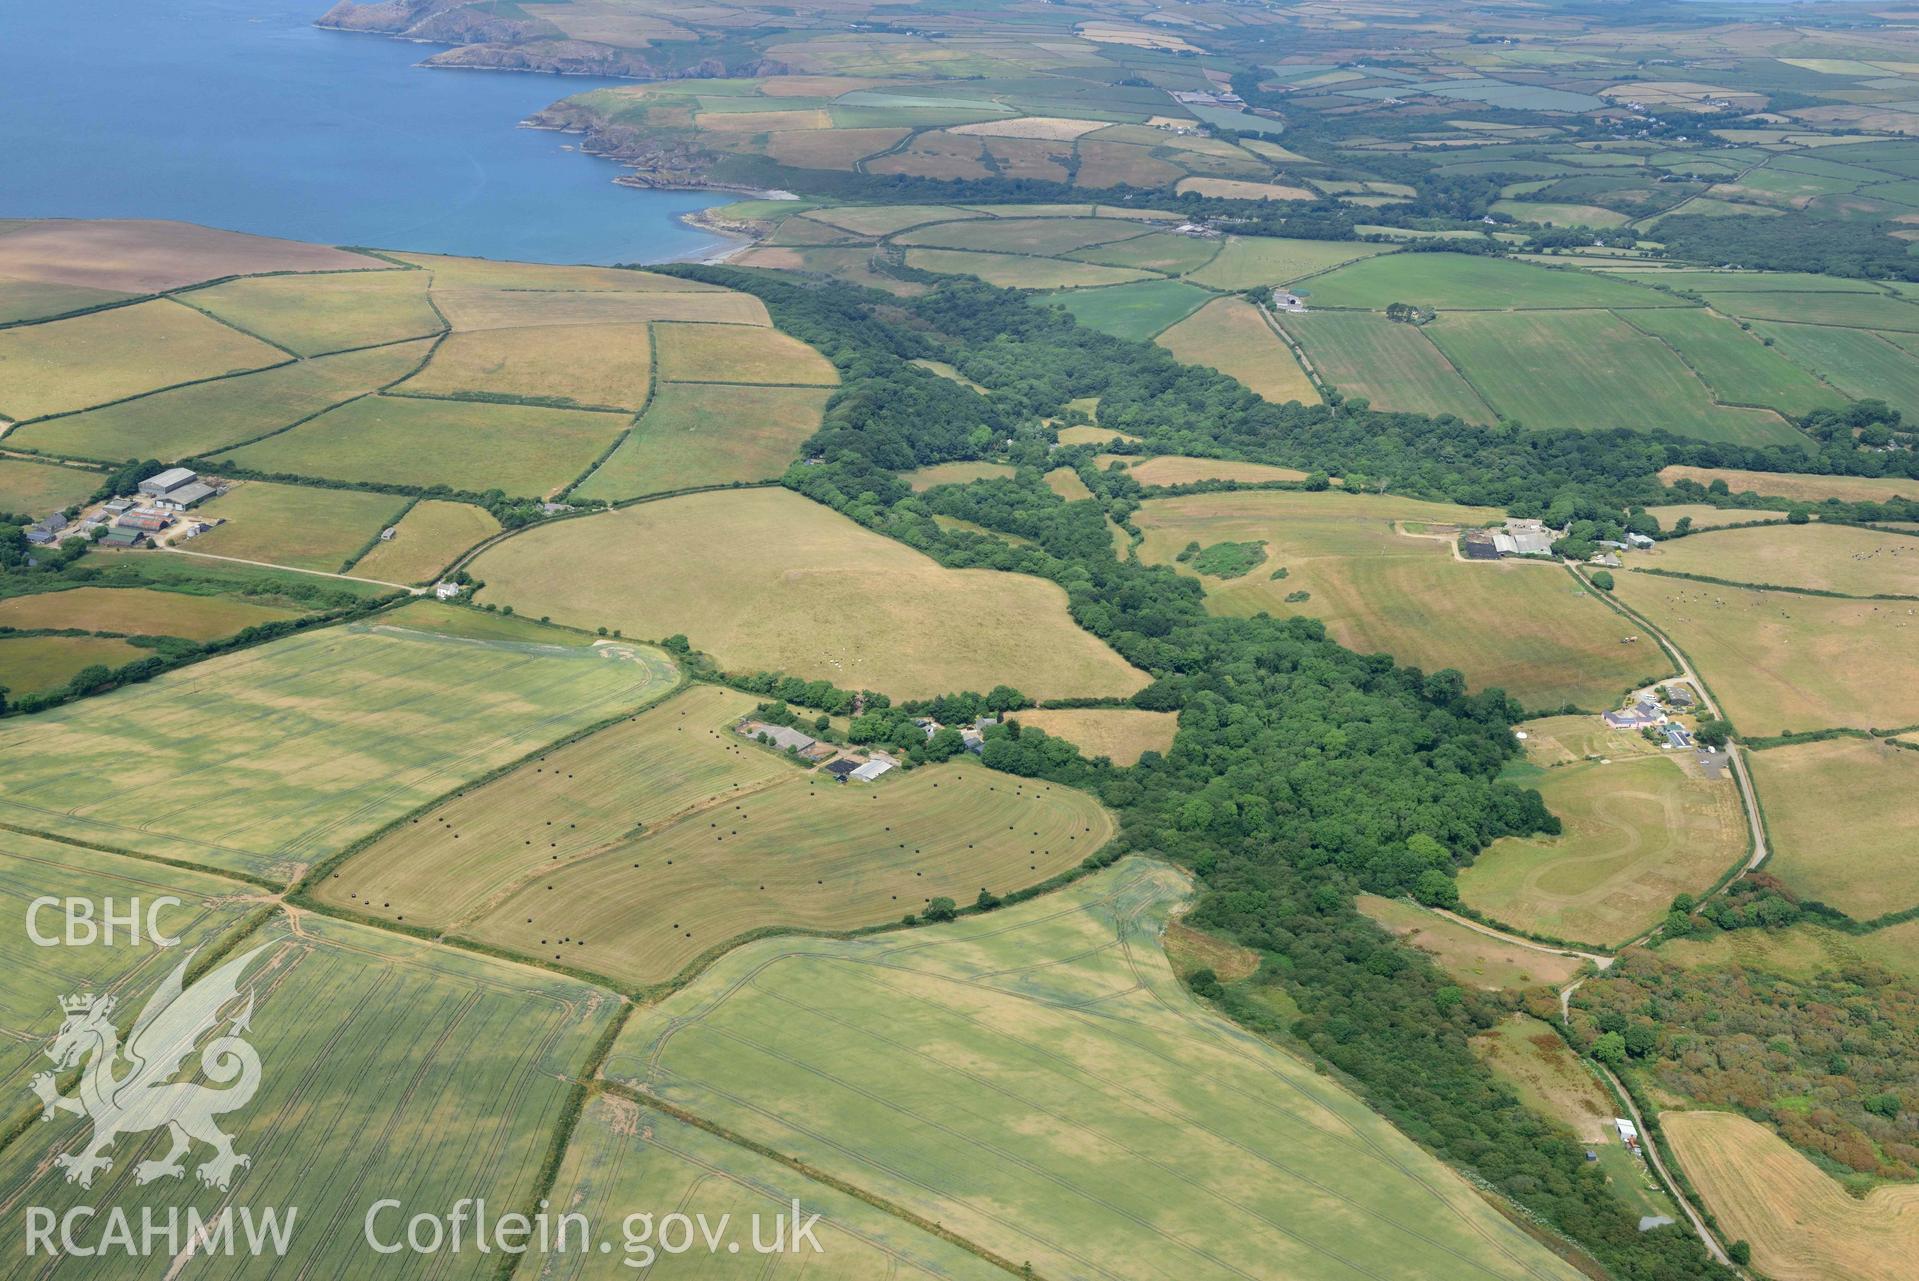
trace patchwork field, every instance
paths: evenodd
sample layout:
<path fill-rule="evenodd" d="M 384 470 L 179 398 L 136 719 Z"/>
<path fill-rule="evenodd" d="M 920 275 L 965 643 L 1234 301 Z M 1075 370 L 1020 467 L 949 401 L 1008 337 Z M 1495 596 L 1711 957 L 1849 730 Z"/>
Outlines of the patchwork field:
<path fill-rule="evenodd" d="M 1868 920 L 1919 905 L 1919 868 L 1913 865 L 1910 835 L 1919 819 L 1919 753 L 1868 740 L 1841 738 L 1750 753 L 1747 759 L 1765 812 L 1773 852 L 1765 868 L 1803 898 L 1821 900 L 1857 919 Z"/>
<path fill-rule="evenodd" d="M 804 343 L 774 329 L 759 326 L 659 323 L 653 328 L 661 379 L 671 381 L 754 383 L 781 385 L 831 386 L 838 382 L 837 372 L 825 358 Z"/>
<path fill-rule="evenodd" d="M 1499 991 L 1563 985 L 1578 974 L 1585 963 L 1576 958 L 1527 948 L 1484 934 L 1432 912 L 1408 900 L 1361 894 L 1356 901 L 1359 910 L 1396 937 L 1430 955 L 1440 967 L 1461 981 L 1483 989 Z"/>
<path fill-rule="evenodd" d="M 638 410 L 645 404 L 651 376 L 651 340 L 645 324 L 580 325 L 485 330 L 450 334 L 435 350 L 427 365 L 404 384 L 403 391 L 419 395 L 512 397 L 561 405 Z"/>
<path fill-rule="evenodd" d="M 105 306 L 128 300 L 134 296 L 124 292 L 71 285 L 17 279 L 0 275 L 0 324 L 50 318 Z"/>
<path fill-rule="evenodd" d="M 75 629 L 131 635 L 171 636 L 202 641 L 233 634 L 248 627 L 299 616 L 300 610 L 221 596 L 208 596 L 134 588 L 79 587 L 0 600 L 0 626 L 18 629 Z"/>
<path fill-rule="evenodd" d="M 354 575 L 407 584 L 428 582 L 462 552 L 501 531 L 500 523 L 485 509 L 471 504 L 429 499 L 416 504 L 397 524 L 393 538 L 379 543 L 351 566 Z"/>
<path fill-rule="evenodd" d="M 1177 713 L 1121 708 L 1093 708 L 1089 709 L 1032 709 L 1019 711 L 1014 718 L 1025 727 L 1036 728 L 1074 743 L 1086 757 L 1106 756 L 1119 766 L 1134 765 L 1146 750 L 1164 754 L 1171 746 L 1177 730 Z"/>
<path fill-rule="evenodd" d="M 1693 778 L 1668 756 L 1650 756 L 1563 765 L 1528 780 L 1566 827 L 1559 837 L 1501 838 L 1457 876 L 1462 901 L 1493 919 L 1541 935 L 1607 945 L 1620 945 L 1661 920 L 1675 894 L 1704 892 L 1739 859 L 1747 838 L 1733 782 Z"/>
<path fill-rule="evenodd" d="M 1919 498 L 1919 482 L 1908 478 L 1877 478 L 1749 471 L 1677 465 L 1663 468 L 1657 476 L 1668 485 L 1685 478 L 1709 486 L 1714 480 L 1723 479 L 1733 493 L 1753 492 L 1812 503 L 1835 497 L 1843 501 L 1878 502 L 1899 496 Z M 1766 514 L 1755 512 L 1751 517 L 1760 518 Z"/>
<path fill-rule="evenodd" d="M 1576 1273 L 1499 1216 L 1458 1179 L 1324 1076 L 1197 1006 L 1177 983 L 1156 941 L 1170 909 L 1189 892 L 1184 877 L 1161 865 L 1134 859 L 1042 900 L 932 930 L 853 941 L 769 940 L 732 952 L 686 989 L 636 1015 L 619 1038 L 604 1072 L 816 1168 L 859 1185 L 1045 1276 L 1077 1279 L 1150 1271 L 1187 1277 L 1436 1277 L 1571 1278 Z"/>
<path fill-rule="evenodd" d="M 286 354 L 175 302 L 156 300 L 61 320 L 0 330 L 0 414 L 18 421 L 86 408 L 165 387 L 280 363 L 290 358 Z"/>
<path fill-rule="evenodd" d="M 9 458 L 0 458 L 0 511 L 29 516 L 44 516 L 85 499 L 98 489 L 103 478 L 100 473 Z"/>
<path fill-rule="evenodd" d="M 1774 341 L 1778 349 L 1793 360 L 1813 370 L 1842 391 L 1852 396 L 1880 398 L 1907 414 L 1919 413 L 1919 373 L 1915 373 L 1912 353 L 1893 338 L 1903 338 L 1910 344 L 1912 334 L 1887 336 L 1865 330 L 1826 325 L 1755 322 L 1754 331 Z"/>
<path fill-rule="evenodd" d="M 1687 582 L 1628 572 L 1616 575 L 1616 598 L 1645 615 L 1690 656 L 1734 723 L 1747 735 L 1759 736 L 1832 727 L 1902 726 L 1919 722 L 1919 687 L 1907 678 L 1907 658 L 1919 633 L 1919 604 L 1899 601 L 1854 601 Z"/>
<path fill-rule="evenodd" d="M 1764 406 L 1789 416 L 1800 417 L 1815 409 L 1842 406 L 1847 398 L 1726 317 L 1701 309 L 1638 309 L 1621 314 L 1632 326 L 1666 342 L 1685 363 L 1698 373 L 1719 403 Z"/>
<path fill-rule="evenodd" d="M 232 326 L 304 357 L 439 334 L 446 326 L 427 301 L 428 273 L 416 271 L 375 270 L 316 275 L 270 276 L 230 281 L 182 295 L 187 305 L 209 313 Z"/>
<path fill-rule="evenodd" d="M 573 625 L 619 627 L 632 636 L 683 634 L 730 671 L 777 670 L 908 698 L 1010 682 L 1034 697 L 1124 696 L 1146 684 L 1146 677 L 1069 619 L 1062 589 L 1037 579 L 985 570 L 952 570 L 783 489 L 688 495 L 532 530 L 490 549 L 475 561 L 473 573 L 487 583 L 485 599 Z"/>
<path fill-rule="evenodd" d="M 1240 297 L 1216 299 L 1159 335 L 1156 341 L 1184 363 L 1211 367 L 1234 378 L 1265 399 L 1280 403 L 1296 401 L 1308 404 L 1320 404 L 1319 392 L 1286 345 L 1270 328 L 1257 308 Z"/>
<path fill-rule="evenodd" d="M 317 358 L 168 390 L 17 428 L 7 436 L 11 444 L 48 453 L 119 462 L 131 457 L 155 457 L 167 461 L 211 453 L 279 430 L 332 407 L 401 380 L 427 357 L 431 343 L 419 341 Z"/>
<path fill-rule="evenodd" d="M 1857 527 L 1814 523 L 1807 525 L 1733 529 L 1663 543 L 1635 560 L 1647 567 L 1757 584 L 1794 587 L 1852 595 L 1919 595 L 1919 537 L 1885 533 Z"/>
<path fill-rule="evenodd" d="M 402 610 L 378 622 L 319 630 L 177 670 L 148 683 L 0 726 L 0 821 L 102 845 L 284 880 L 424 801 L 533 749 L 658 695 L 677 675 L 662 654 L 628 645 L 624 661 L 588 649 L 470 640 L 408 626 L 433 626 L 433 615 Z M 129 723 L 166 744 L 166 750 L 128 760 L 125 735 Z"/>
<path fill-rule="evenodd" d="M 1418 326 L 1396 323 L 1371 314 L 1323 311 L 1302 315 L 1281 315 L 1280 324 L 1302 347 L 1321 379 L 1350 397 L 1364 397 L 1377 409 L 1438 415 L 1450 413 L 1470 423 L 1492 423 L 1494 414 Z"/>
<path fill-rule="evenodd" d="M 1711 1212 L 1731 1237 L 1751 1243 L 1754 1268 L 1779 1281 L 1899 1281 L 1910 1274 L 1911 1260 L 1919 1246 L 1919 1189 L 1907 1184 L 1880 1187 L 1858 1199 L 1767 1128 L 1736 1113 L 1669 1111 L 1662 1114 L 1661 1124 L 1674 1153 Z"/>
<path fill-rule="evenodd" d="M 572 492 L 582 498 L 616 500 L 687 488 L 776 479 L 798 458 L 804 442 L 819 428 L 831 389 L 820 388 L 661 383 L 643 415 L 617 449 Z"/>
<path fill-rule="evenodd" d="M 1397 301 L 1444 311 L 1683 306 L 1671 296 L 1618 279 L 1581 271 L 1547 268 L 1494 257 L 1440 253 L 1419 253 L 1370 258 L 1315 278 L 1308 296 L 1313 306 L 1380 310 Z"/>
<path fill-rule="evenodd" d="M 62 636 L 0 637 L 0 685 L 14 695 L 37 693 L 63 686 L 80 671 L 95 664 L 116 667 L 150 656 L 150 652 L 118 639 Z"/>
<path fill-rule="evenodd" d="M 209 522 L 223 521 L 187 545 L 195 552 L 335 573 L 401 512 L 408 500 L 388 494 L 252 481 L 234 485 L 228 493 L 196 508 L 196 515 Z"/>
<path fill-rule="evenodd" d="M 1201 495 L 1146 502 L 1134 518 L 1146 535 L 1139 554 L 1148 563 L 1173 564 L 1187 543 L 1264 542 L 1268 560 L 1243 578 L 1204 578 L 1210 610 L 1234 616 L 1303 614 L 1322 619 L 1335 639 L 1362 652 L 1384 652 L 1428 670 L 1455 667 L 1474 688 L 1497 685 L 1529 707 L 1606 706 L 1637 680 L 1662 674 L 1664 657 L 1643 647 L 1620 643 L 1632 628 L 1560 571 L 1540 564 L 1466 562 L 1454 556 L 1450 534 L 1415 538 L 1395 531 L 1395 521 L 1442 525 L 1484 523 L 1492 512 L 1403 499 L 1328 493 L 1271 491 Z"/>

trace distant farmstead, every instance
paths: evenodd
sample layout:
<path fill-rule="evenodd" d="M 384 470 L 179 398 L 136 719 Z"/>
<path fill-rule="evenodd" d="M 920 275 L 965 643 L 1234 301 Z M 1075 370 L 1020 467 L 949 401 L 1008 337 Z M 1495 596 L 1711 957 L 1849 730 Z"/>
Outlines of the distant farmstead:
<path fill-rule="evenodd" d="M 216 494 L 214 487 L 203 482 L 195 472 L 183 467 L 173 467 L 139 483 L 138 491 L 153 501 L 155 506 L 168 510 L 182 511 Z"/>

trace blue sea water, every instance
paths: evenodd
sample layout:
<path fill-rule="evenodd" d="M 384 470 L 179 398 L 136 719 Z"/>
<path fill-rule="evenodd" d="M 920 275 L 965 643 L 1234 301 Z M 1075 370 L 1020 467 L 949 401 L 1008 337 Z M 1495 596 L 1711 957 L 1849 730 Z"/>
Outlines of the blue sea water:
<path fill-rule="evenodd" d="M 432 48 L 375 35 L 322 31 L 311 26 L 329 0 L 8 0 L 0 5 L 0 217 L 152 217 L 322 242 L 556 262 L 638 262 L 702 256 L 726 242 L 679 222 L 679 215 L 724 201 L 714 193 L 641 191 L 613 186 L 618 166 L 566 149 L 563 135 L 516 128 L 518 121 L 561 97 L 615 81 L 521 73 L 418 68 Z"/>

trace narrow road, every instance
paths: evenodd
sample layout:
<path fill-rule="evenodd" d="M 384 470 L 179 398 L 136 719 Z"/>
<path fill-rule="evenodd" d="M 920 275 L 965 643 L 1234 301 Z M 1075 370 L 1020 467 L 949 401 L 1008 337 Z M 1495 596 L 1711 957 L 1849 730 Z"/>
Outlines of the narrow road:
<path fill-rule="evenodd" d="M 1609 1081 L 1641 1136 L 1641 1150 L 1714 1259 L 1722 1265 L 1730 1268 L 1734 1266 L 1703 1218 L 1686 1197 L 1665 1166 L 1655 1141 L 1631 1096 L 1609 1067 L 1595 1061 L 1594 1065 Z"/>

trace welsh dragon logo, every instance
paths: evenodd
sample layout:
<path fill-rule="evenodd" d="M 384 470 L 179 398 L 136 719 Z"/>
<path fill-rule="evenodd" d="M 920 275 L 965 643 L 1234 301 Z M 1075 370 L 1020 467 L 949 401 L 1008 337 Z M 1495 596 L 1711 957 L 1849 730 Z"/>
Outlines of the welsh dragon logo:
<path fill-rule="evenodd" d="M 256 948 L 204 976 L 188 988 L 183 982 L 191 954 L 177 966 L 144 1005 L 123 1048 L 111 1020 L 116 998 L 88 994 L 61 998 L 65 1019 L 47 1053 L 58 1071 L 86 1062 L 73 1098 L 58 1092 L 53 1071 L 41 1071 L 29 1084 L 43 1104 L 43 1122 L 63 1111 L 91 1118 L 94 1134 L 82 1152 L 55 1157 L 67 1180 L 86 1188 L 113 1163 L 105 1151 L 121 1136 L 168 1128 L 172 1146 L 162 1159 L 141 1161 L 134 1171 L 137 1184 L 184 1175 L 184 1159 L 195 1141 L 211 1146 L 214 1154 L 195 1169 L 201 1182 L 225 1191 L 237 1171 L 252 1164 L 249 1157 L 234 1151 L 232 1138 L 220 1129 L 215 1119 L 250 1102 L 260 1084 L 260 1059 L 246 1039 L 254 1002 L 251 990 L 225 1032 L 200 1046 L 199 1073 L 213 1085 L 174 1080 L 203 1037 L 224 1022 L 221 1011 L 237 999 L 240 975 L 263 948 Z"/>

